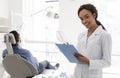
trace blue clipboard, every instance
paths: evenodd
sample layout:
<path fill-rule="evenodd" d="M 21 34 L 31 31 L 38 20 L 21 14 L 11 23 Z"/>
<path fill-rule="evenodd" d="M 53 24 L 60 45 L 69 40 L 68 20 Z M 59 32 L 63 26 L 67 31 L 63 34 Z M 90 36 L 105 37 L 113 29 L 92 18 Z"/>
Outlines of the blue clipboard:
<path fill-rule="evenodd" d="M 69 62 L 73 63 L 77 63 L 80 64 L 82 62 L 80 62 L 75 58 L 73 54 L 76 53 L 78 53 L 79 54 L 75 47 L 73 45 L 69 44 L 56 44 L 56 45 L 59 49 L 65 56 L 69 61 Z"/>

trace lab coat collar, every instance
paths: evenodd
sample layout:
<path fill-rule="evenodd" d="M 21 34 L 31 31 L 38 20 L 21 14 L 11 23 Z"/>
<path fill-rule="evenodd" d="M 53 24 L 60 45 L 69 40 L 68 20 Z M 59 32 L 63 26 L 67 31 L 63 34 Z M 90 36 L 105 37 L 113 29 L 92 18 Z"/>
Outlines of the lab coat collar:
<path fill-rule="evenodd" d="M 96 30 L 93 32 L 89 38 L 91 38 L 92 36 L 92 38 L 100 34 L 102 30 L 103 30 L 101 25 L 99 26 L 98 26 Z M 82 33 L 81 37 L 85 37 L 86 39 L 84 40 L 88 39 L 87 35 L 88 31 L 87 29 L 86 31 Z"/>
<path fill-rule="evenodd" d="M 101 25 L 97 27 L 97 29 L 92 33 L 95 35 L 97 35 L 101 33 L 102 27 Z"/>
<path fill-rule="evenodd" d="M 94 37 L 99 35 L 101 32 L 102 28 L 101 24 L 100 26 L 98 26 L 96 30 L 93 32 L 89 38 L 90 39 Z M 88 31 L 87 32 L 88 34 Z"/>

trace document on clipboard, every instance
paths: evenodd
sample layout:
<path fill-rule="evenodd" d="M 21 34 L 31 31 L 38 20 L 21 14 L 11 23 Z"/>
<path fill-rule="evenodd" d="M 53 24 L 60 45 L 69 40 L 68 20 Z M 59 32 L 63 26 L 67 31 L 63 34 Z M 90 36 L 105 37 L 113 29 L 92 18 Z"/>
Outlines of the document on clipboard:
<path fill-rule="evenodd" d="M 74 57 L 74 53 L 78 53 L 79 54 L 77 50 L 73 45 L 69 44 L 56 44 L 56 45 L 59 49 L 69 61 L 69 62 L 74 63 L 80 64 L 82 62 L 80 62 Z"/>

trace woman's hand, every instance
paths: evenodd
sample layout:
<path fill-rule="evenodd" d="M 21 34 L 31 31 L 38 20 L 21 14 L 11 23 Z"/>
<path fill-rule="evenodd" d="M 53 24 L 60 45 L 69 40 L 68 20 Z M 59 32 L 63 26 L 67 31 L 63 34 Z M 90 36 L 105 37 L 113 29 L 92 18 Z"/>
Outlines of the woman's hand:
<path fill-rule="evenodd" d="M 81 62 L 86 63 L 84 64 L 89 64 L 89 59 L 86 57 L 82 55 L 75 53 L 74 55 L 76 59 L 80 61 Z"/>

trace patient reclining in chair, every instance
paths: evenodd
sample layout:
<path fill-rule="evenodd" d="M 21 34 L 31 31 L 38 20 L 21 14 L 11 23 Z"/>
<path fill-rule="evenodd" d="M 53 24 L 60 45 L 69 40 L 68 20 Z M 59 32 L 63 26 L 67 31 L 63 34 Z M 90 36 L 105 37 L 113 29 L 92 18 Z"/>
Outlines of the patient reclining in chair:
<path fill-rule="evenodd" d="M 59 65 L 59 63 L 58 63 L 54 66 L 50 64 L 47 60 L 40 62 L 36 61 L 36 60 L 33 56 L 29 50 L 25 49 L 23 49 L 20 45 L 21 42 L 20 35 L 17 31 L 11 31 L 10 33 L 14 35 L 16 42 L 16 44 L 12 44 L 13 50 L 14 53 L 17 54 L 18 54 L 25 59 L 30 63 L 37 69 L 38 69 L 38 71 L 39 73 L 37 74 L 41 74 L 44 70 L 45 69 L 56 69 L 54 70 L 58 69 Z M 3 56 L 2 54 L 3 58 L 8 54 L 6 53 L 8 53 L 6 48 L 3 52 Z"/>

